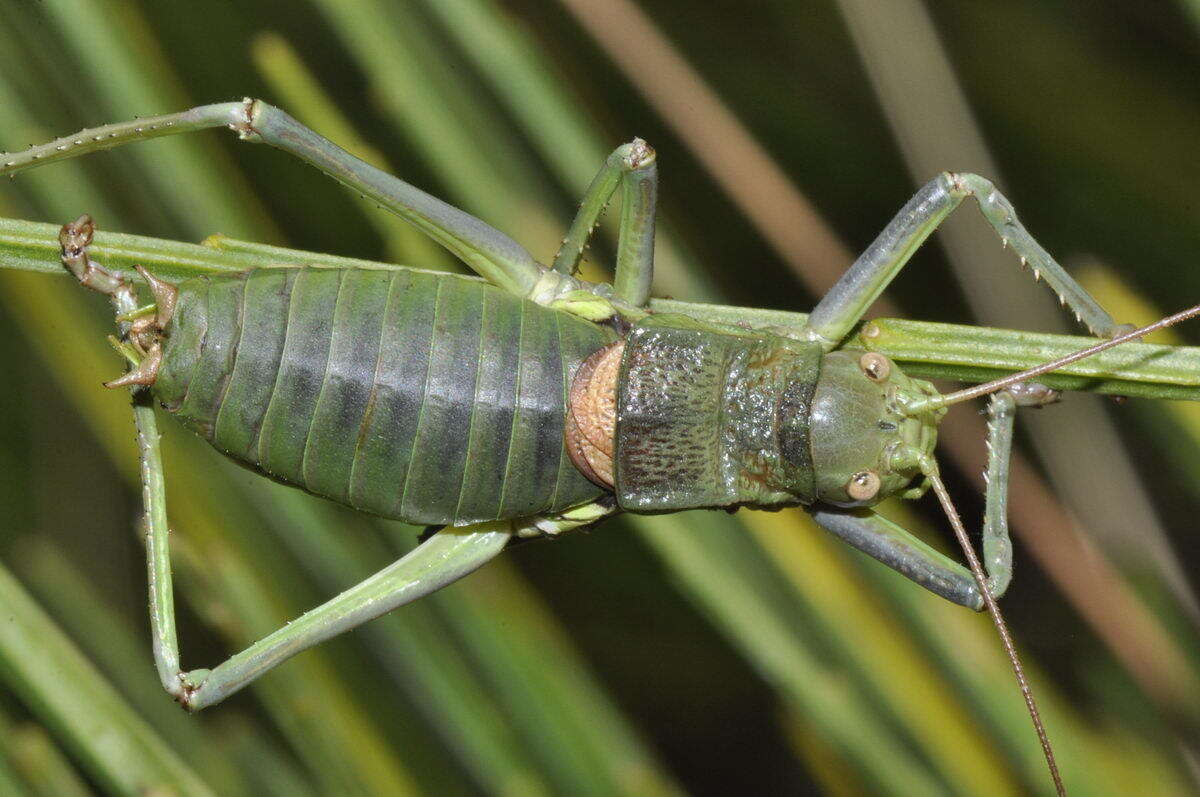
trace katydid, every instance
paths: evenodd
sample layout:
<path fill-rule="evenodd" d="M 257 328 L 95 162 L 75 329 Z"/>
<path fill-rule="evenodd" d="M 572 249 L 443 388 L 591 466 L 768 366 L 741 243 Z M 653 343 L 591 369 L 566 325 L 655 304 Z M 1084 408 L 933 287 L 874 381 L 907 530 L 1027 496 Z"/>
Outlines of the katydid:
<path fill-rule="evenodd" d="M 140 308 L 133 284 L 88 256 L 94 225 L 86 215 L 62 228 L 62 261 L 82 284 L 112 297 L 130 370 L 109 386 L 132 386 L 142 455 L 155 658 L 164 689 L 190 711 L 215 704 L 296 653 L 455 581 L 493 559 L 513 538 L 556 535 L 622 512 L 653 513 L 708 508 L 804 506 L 823 527 L 945 599 L 992 614 L 1013 664 L 1056 782 L 1061 787 L 1050 747 L 996 603 L 1010 582 L 1012 553 L 1005 515 L 1008 461 L 1016 406 L 1050 404 L 1058 393 L 1031 380 L 1060 366 L 1200 313 L 1198 306 L 1137 331 L 1118 324 L 1030 237 L 993 184 L 976 175 L 941 173 L 917 193 L 799 327 L 731 326 L 695 305 L 689 314 L 650 313 L 658 164 L 653 150 L 640 139 L 615 149 L 593 181 L 550 267 L 493 227 L 350 155 L 271 105 L 249 99 L 91 129 L 0 159 L 0 174 L 147 138 L 226 125 L 246 141 L 266 143 L 294 154 L 404 218 L 452 252 L 487 281 L 416 271 L 279 267 L 167 283 L 142 270 L 155 304 Z M 443 528 L 407 556 L 212 669 L 183 671 L 176 641 L 162 474 L 151 397 L 225 454 L 266 475 L 371 514 Z M 1000 236 L 1102 344 L 976 388 L 943 395 L 881 354 L 844 347 L 851 331 L 921 243 L 968 196 Z M 937 425 L 950 404 L 989 394 L 988 477 L 981 566 L 939 475 L 934 453 Z M 933 488 L 971 564 L 965 569 L 871 509 L 887 496 L 917 498 Z M 618 187 L 622 200 L 615 280 L 589 283 L 575 276 L 585 244 Z"/>

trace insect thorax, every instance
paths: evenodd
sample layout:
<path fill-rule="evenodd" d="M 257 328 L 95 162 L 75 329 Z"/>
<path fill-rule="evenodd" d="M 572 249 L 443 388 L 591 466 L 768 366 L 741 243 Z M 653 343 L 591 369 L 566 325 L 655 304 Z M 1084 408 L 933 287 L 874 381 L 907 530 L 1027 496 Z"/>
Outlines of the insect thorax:
<path fill-rule="evenodd" d="M 615 457 L 615 492 L 622 509 L 644 512 L 671 511 L 696 507 L 771 506 L 815 501 L 815 479 L 808 446 L 808 410 L 816 385 L 822 353 L 818 346 L 759 331 L 709 325 L 684 316 L 656 315 L 636 326 L 627 337 L 619 378 Z M 781 428 L 781 410 L 788 420 Z"/>
<path fill-rule="evenodd" d="M 898 394 L 931 392 L 931 385 L 906 377 L 891 363 L 882 378 L 860 365 L 861 352 L 837 351 L 825 355 L 820 346 L 767 332 L 709 325 L 684 316 L 657 315 L 637 325 L 626 339 L 618 380 L 613 487 L 620 507 L 635 512 L 661 512 L 703 507 L 774 507 L 827 501 L 842 504 L 870 504 L 907 486 L 918 472 L 914 457 L 933 449 L 937 419 L 906 418 L 897 401 Z M 879 489 L 865 500 L 847 493 L 848 483 L 868 470 L 879 477 Z"/>

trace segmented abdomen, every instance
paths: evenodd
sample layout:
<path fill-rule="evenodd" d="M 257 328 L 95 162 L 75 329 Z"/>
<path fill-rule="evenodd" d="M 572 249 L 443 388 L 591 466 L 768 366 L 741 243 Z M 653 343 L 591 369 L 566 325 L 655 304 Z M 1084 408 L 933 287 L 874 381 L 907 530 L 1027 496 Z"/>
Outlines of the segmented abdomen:
<path fill-rule="evenodd" d="M 556 512 L 595 498 L 601 491 L 576 470 L 564 450 L 564 408 L 569 379 L 582 360 L 611 339 L 600 326 L 520 299 L 485 283 L 454 276 L 409 271 L 275 268 L 185 281 L 164 349 L 164 359 L 153 391 L 163 404 L 220 450 L 269 476 L 362 510 L 415 523 L 455 525 Z"/>

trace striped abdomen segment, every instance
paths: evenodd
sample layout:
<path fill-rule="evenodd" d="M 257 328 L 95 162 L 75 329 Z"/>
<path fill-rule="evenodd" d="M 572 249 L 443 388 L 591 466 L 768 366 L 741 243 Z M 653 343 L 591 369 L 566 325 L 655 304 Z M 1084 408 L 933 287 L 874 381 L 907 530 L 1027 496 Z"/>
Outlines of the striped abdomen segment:
<path fill-rule="evenodd" d="M 556 512 L 595 498 L 601 492 L 574 468 L 564 450 L 565 397 L 570 377 L 583 359 L 609 341 L 608 333 L 587 321 L 516 298 L 488 284 L 451 275 L 403 271 L 278 268 L 183 282 L 154 391 L 163 404 L 220 450 L 267 475 L 362 510 L 415 523 L 459 524 Z"/>

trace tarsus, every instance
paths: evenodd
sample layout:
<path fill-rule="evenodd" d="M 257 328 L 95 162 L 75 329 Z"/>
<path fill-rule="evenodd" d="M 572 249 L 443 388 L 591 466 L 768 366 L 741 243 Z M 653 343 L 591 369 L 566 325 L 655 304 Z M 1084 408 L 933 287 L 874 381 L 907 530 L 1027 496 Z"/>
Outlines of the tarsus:
<path fill-rule="evenodd" d="M 1196 305 L 1148 325 L 1124 333 L 1102 342 L 1032 368 L 996 380 L 928 399 L 911 408 L 911 412 L 921 412 L 946 406 L 996 392 L 1018 382 L 1027 381 L 1098 353 L 1200 315 L 1200 305 Z"/>

